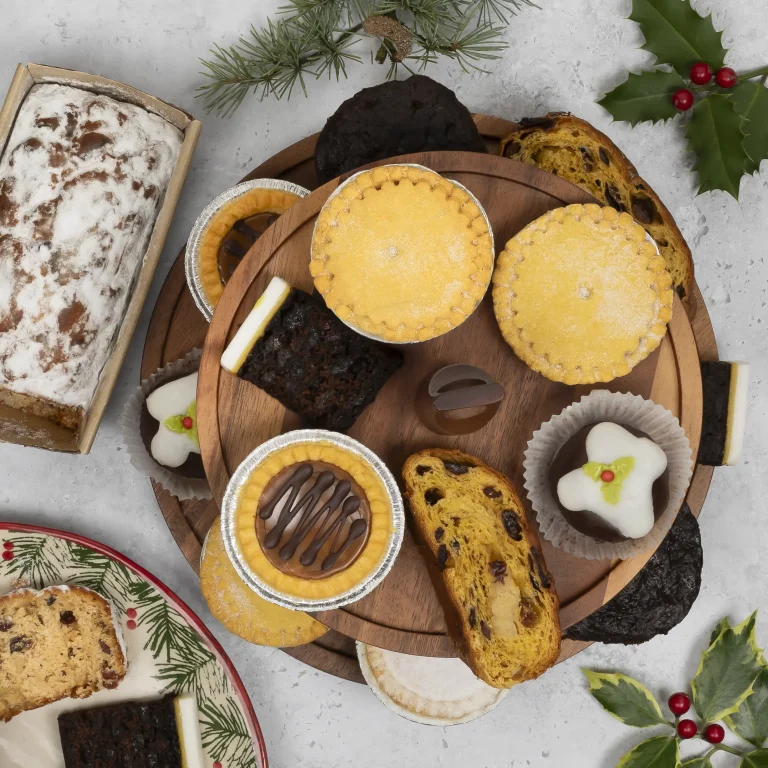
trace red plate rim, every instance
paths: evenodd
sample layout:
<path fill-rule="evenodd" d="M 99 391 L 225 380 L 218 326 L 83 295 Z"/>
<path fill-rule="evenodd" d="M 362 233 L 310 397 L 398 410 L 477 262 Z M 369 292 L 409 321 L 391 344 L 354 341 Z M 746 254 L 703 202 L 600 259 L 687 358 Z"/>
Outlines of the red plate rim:
<path fill-rule="evenodd" d="M 197 615 L 170 588 L 144 568 L 114 549 L 84 536 L 61 530 L 41 526 L 12 522 L 0 521 L 0 530 L 45 534 L 83 545 L 111 558 L 130 568 L 160 591 L 169 602 L 183 614 L 185 618 L 205 640 L 209 648 L 224 667 L 236 694 L 250 722 L 254 743 L 258 748 L 263 768 L 268 768 L 268 759 L 263 735 L 253 705 L 242 681 L 236 669 L 220 644 Z"/>

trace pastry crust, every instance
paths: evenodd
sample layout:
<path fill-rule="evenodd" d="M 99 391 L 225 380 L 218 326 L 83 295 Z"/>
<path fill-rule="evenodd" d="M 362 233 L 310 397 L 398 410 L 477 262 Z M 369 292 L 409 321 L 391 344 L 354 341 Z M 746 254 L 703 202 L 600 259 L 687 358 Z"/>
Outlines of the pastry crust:
<path fill-rule="evenodd" d="M 609 137 L 584 120 L 566 113 L 551 113 L 543 117 L 524 119 L 515 125 L 514 130 L 501 140 L 500 154 L 539 167 L 575 184 L 592 195 L 602 203 L 628 213 L 654 238 L 672 276 L 676 291 L 684 303 L 690 306 L 694 281 L 694 266 L 691 251 L 670 212 L 659 197 L 643 178 L 639 176 L 635 167 Z"/>
<path fill-rule="evenodd" d="M 226 553 L 221 532 L 220 517 L 214 521 L 206 541 L 200 565 L 200 580 L 201 590 L 211 612 L 228 630 L 251 643 L 275 647 L 292 647 L 312 642 L 327 633 L 327 628 L 304 612 L 287 609 L 269 602 L 248 587 L 237 574 Z"/>
<path fill-rule="evenodd" d="M 295 444 L 274 452 L 255 468 L 241 493 L 235 516 L 235 534 L 238 546 L 252 571 L 266 584 L 278 591 L 294 597 L 311 600 L 328 599 L 344 593 L 364 581 L 376 571 L 387 551 L 393 524 L 392 510 L 386 490 L 375 471 L 360 457 L 324 441 Z M 353 477 L 366 496 L 370 511 L 370 529 L 367 542 L 357 559 L 344 570 L 322 579 L 305 579 L 281 571 L 270 562 L 262 550 L 256 532 L 256 517 L 259 500 L 270 480 L 286 467 L 306 461 L 321 461 L 338 467 Z"/>
<path fill-rule="evenodd" d="M 672 279 L 654 246 L 646 240 L 645 231 L 629 215 L 595 205 L 573 205 L 551 211 L 530 224 L 508 242 L 499 257 L 493 280 L 494 311 L 504 338 L 527 365 L 552 380 L 572 385 L 605 382 L 626 374 L 660 344 L 672 314 Z"/>
<path fill-rule="evenodd" d="M 464 189 L 426 168 L 392 164 L 359 173 L 341 186 L 320 211 L 313 237 L 310 269 L 315 285 L 328 305 L 342 320 L 362 332 L 391 343 L 429 340 L 458 326 L 474 311 L 487 290 L 494 262 L 493 241 L 484 213 Z"/>
<path fill-rule="evenodd" d="M 254 188 L 225 204 L 212 218 L 202 235 L 199 251 L 199 276 L 202 287 L 212 306 L 216 306 L 223 292 L 224 287 L 218 268 L 219 249 L 224 239 L 237 221 L 262 213 L 268 213 L 281 215 L 296 202 L 301 199 L 298 195 L 282 190 L 262 188 Z"/>

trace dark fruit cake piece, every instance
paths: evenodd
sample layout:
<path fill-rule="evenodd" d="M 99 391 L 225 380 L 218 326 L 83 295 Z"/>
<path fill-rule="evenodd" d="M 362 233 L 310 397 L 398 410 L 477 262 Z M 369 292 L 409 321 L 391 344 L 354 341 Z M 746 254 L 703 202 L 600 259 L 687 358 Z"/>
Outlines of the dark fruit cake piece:
<path fill-rule="evenodd" d="M 78 710 L 59 715 L 58 722 L 65 768 L 115 768 L 119 766 L 142 768 L 153 766 L 157 768 L 203 768 L 206 764 L 201 745 L 196 699 L 193 695 L 176 696 L 172 694 L 156 700 L 136 702 L 123 702 L 109 706 Z"/>
<path fill-rule="evenodd" d="M 741 457 L 746 420 L 749 368 L 749 364 L 744 362 L 715 361 L 701 363 L 704 414 L 700 446 L 697 461 L 702 464 L 714 466 L 738 464 Z"/>
<path fill-rule="evenodd" d="M 486 147 L 469 111 L 456 97 L 450 89 L 424 75 L 414 75 L 403 81 L 391 81 L 362 90 L 343 103 L 329 119 L 321 132 L 316 146 L 315 159 L 318 180 L 321 184 L 346 172 L 381 159 L 422 151 L 461 151 L 486 152 Z"/>
<path fill-rule="evenodd" d="M 279 277 L 274 277 L 221 357 L 222 367 L 257 386 L 317 427 L 342 432 L 348 430 L 404 360 L 399 351 L 367 339 L 345 326 L 321 300 L 291 286 Z"/>

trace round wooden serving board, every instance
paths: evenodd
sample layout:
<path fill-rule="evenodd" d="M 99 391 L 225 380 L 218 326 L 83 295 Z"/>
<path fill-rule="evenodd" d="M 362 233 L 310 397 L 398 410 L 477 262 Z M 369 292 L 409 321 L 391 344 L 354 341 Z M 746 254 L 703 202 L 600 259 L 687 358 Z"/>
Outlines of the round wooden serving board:
<path fill-rule="evenodd" d="M 381 455 L 397 477 L 405 457 L 417 449 L 433 445 L 455 446 L 481 457 L 522 485 L 522 453 L 531 431 L 589 389 L 557 385 L 528 370 L 500 338 L 488 296 L 474 316 L 453 332 L 429 343 L 406 347 L 406 363 L 349 432 Z M 198 394 L 203 457 L 215 497 L 220 501 L 230 475 L 244 456 L 265 439 L 300 425 L 296 417 L 255 387 L 223 372 L 218 363 L 221 352 L 270 277 L 277 273 L 301 289 L 312 290 L 308 267 L 309 240 L 315 215 L 338 182 L 332 182 L 288 211 L 257 243 L 242 263 L 217 309 L 205 347 Z M 441 609 L 415 543 L 409 533 L 392 574 L 371 595 L 347 608 L 317 615 L 333 630 L 315 643 L 287 651 L 311 665 L 347 679 L 362 681 L 351 637 L 395 650 L 425 655 L 454 655 Z M 567 203 L 590 201 L 589 195 L 557 177 L 503 158 L 466 153 L 432 153 L 408 157 L 461 182 L 479 197 L 492 221 L 498 252 L 509 237 L 542 212 Z M 717 353 L 710 322 L 699 296 L 693 329 L 678 301 L 670 331 L 659 351 L 610 388 L 641 394 L 665 405 L 679 417 L 697 452 L 701 422 L 701 386 L 698 359 L 716 359 Z M 413 385 L 433 369 L 453 361 L 478 364 L 506 385 L 507 396 L 500 413 L 480 432 L 459 438 L 437 437 L 423 427 L 413 413 Z M 544 554 L 556 580 L 561 602 L 561 620 L 565 628 L 595 610 L 622 589 L 646 562 L 649 555 L 620 563 L 577 560 L 543 542 Z M 182 252 L 167 278 L 151 321 L 142 364 L 142 378 L 204 342 L 208 327 L 186 290 Z M 180 502 L 154 483 L 156 496 L 171 531 L 193 567 L 198 568 L 201 543 L 219 511 L 215 502 Z M 313 157 L 315 135 L 281 152 L 247 177 L 280 177 L 315 189 Z M 711 480 L 712 468 L 697 467 L 687 503 L 697 515 Z M 509 131 L 509 122 L 477 115 L 476 119 L 493 152 L 495 141 Z M 568 658 L 586 645 L 565 640 L 561 658 Z"/>

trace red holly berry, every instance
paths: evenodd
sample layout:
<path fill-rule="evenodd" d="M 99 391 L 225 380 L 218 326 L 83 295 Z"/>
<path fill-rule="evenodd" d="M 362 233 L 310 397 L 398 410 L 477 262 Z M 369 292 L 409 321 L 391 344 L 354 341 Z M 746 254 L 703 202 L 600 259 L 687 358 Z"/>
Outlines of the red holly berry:
<path fill-rule="evenodd" d="M 674 715 L 679 716 L 685 714 L 690 708 L 691 704 L 690 699 L 686 693 L 682 692 L 678 692 L 673 694 L 669 697 L 668 704 L 669 709 Z"/>
<path fill-rule="evenodd" d="M 608 483 L 612 482 L 615 478 L 615 474 L 610 470 L 605 470 L 601 472 L 600 478 L 603 482 Z"/>
<path fill-rule="evenodd" d="M 722 67 L 716 72 L 715 79 L 718 86 L 728 89 L 733 87 L 737 83 L 738 77 L 737 73 L 731 67 Z"/>
<path fill-rule="evenodd" d="M 137 624 L 136 623 L 133 619 L 129 619 L 128 621 L 127 619 L 126 625 L 129 630 L 133 630 L 136 629 Z"/>
<path fill-rule="evenodd" d="M 132 607 L 126 610 L 126 615 L 130 618 L 136 618 L 137 614 L 137 612 L 134 607 L 133 609 Z"/>
<path fill-rule="evenodd" d="M 8 540 L 3 543 L 3 549 L 6 550 L 13 550 L 15 545 L 13 541 Z"/>
<path fill-rule="evenodd" d="M 703 85 L 708 83 L 711 81 L 713 74 L 709 65 L 705 62 L 698 62 L 691 67 L 690 74 L 690 78 L 693 83 L 697 85 Z"/>
<path fill-rule="evenodd" d="M 705 728 L 704 735 L 704 739 L 708 742 L 714 744 L 719 744 L 724 740 L 725 732 L 723 727 L 718 724 L 710 724 Z"/>
<path fill-rule="evenodd" d="M 694 100 L 693 93 L 689 90 L 685 89 L 676 90 L 672 100 L 675 107 L 681 111 L 687 111 L 693 106 Z"/>
<path fill-rule="evenodd" d="M 2 553 L 2 559 L 6 561 L 8 561 L 12 560 L 14 556 L 12 551 L 8 550 L 4 550 Z"/>
<path fill-rule="evenodd" d="M 695 721 L 688 719 L 680 721 L 677 726 L 677 733 L 681 739 L 689 739 L 694 737 L 697 732 L 697 727 Z"/>
<path fill-rule="evenodd" d="M 182 426 L 187 430 L 191 430 L 193 426 L 194 423 L 192 418 L 188 416 L 185 416 L 182 420 Z"/>

